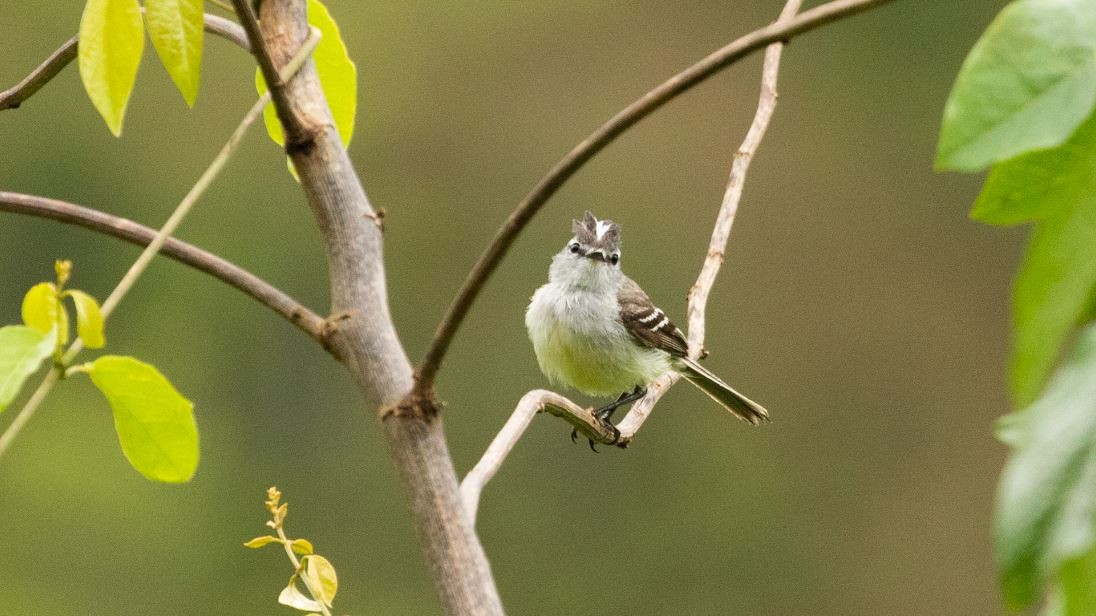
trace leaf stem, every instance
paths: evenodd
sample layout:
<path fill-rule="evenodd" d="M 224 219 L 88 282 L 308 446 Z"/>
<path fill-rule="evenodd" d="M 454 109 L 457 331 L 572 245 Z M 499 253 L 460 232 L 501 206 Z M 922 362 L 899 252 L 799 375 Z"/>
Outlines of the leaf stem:
<path fill-rule="evenodd" d="M 36 390 L 11 423 L 0 436 L 0 458 L 5 453 L 11 443 L 20 432 L 23 427 L 30 419 L 46 396 L 60 379 L 61 371 L 58 367 L 52 367 Z"/>
<path fill-rule="evenodd" d="M 285 551 L 293 566 L 298 578 L 302 581 L 312 598 L 319 606 L 322 613 L 326 616 L 332 616 L 324 601 L 320 599 L 320 595 L 309 583 L 308 576 L 304 574 L 300 561 L 296 556 L 292 549 L 292 541 L 289 540 L 280 523 L 274 528 Z"/>

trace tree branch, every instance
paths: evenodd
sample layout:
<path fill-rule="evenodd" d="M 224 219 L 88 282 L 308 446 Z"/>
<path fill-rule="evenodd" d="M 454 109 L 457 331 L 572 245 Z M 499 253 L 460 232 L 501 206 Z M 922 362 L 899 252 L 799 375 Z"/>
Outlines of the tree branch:
<path fill-rule="evenodd" d="M 325 320 L 277 288 L 247 271 L 213 254 L 178 239 L 168 238 L 161 250 L 162 254 L 210 275 L 243 292 L 280 315 L 317 341 L 323 343 Z M 0 191 L 0 211 L 9 212 L 44 218 L 81 227 L 126 241 L 139 246 L 147 246 L 156 235 L 156 231 L 130 220 L 71 203 L 32 195 Z"/>
<path fill-rule="evenodd" d="M 472 268 L 441 321 L 426 353 L 416 372 L 416 391 L 418 395 L 429 396 L 440 365 L 456 332 L 485 283 L 498 266 L 515 239 L 539 210 L 571 176 L 596 154 L 626 130 L 669 101 L 753 52 L 775 42 L 781 42 L 831 22 L 866 11 L 892 0 L 835 0 L 804 13 L 792 20 L 764 27 L 738 39 L 674 76 L 618 113 L 576 146 L 547 173 L 521 202 L 499 230 L 489 246 Z"/>
<path fill-rule="evenodd" d="M 495 475 L 538 411 L 547 411 L 568 421 L 588 438 L 604 444 L 626 447 L 649 416 L 655 405 L 680 376 L 672 372 L 663 375 L 648 385 L 648 393 L 632 407 L 617 427 L 619 434 L 610 433 L 594 416 L 591 409 L 584 409 L 561 395 L 545 390 L 532 390 L 520 400 L 512 415 L 483 456 L 461 483 L 462 498 L 470 517 L 475 520 L 480 495 L 484 486 Z M 728 182 L 701 272 L 689 293 L 688 320 L 690 355 L 695 358 L 703 354 L 707 299 L 720 268 L 742 192 L 748 167 L 765 133 L 777 103 L 777 78 L 784 43 L 775 41 L 766 48 L 763 64 L 761 90 L 757 110 L 743 143 L 735 154 Z M 802 0 L 788 0 L 774 26 L 791 23 L 802 4 Z"/>
<path fill-rule="evenodd" d="M 73 36 L 30 73 L 27 77 L 14 86 L 0 93 L 0 111 L 17 108 L 50 81 L 77 57 L 78 37 Z M 250 50 L 244 30 L 233 21 L 214 15 L 204 14 L 204 26 L 206 31 L 226 39 L 245 49 Z"/>
<path fill-rule="evenodd" d="M 328 260 L 333 314 L 344 316 L 330 332 L 329 343 L 351 374 L 368 404 L 377 405 L 387 442 L 409 500 L 411 513 L 443 606 L 450 614 L 503 614 L 503 610 L 486 556 L 460 499 L 456 474 L 447 448 L 442 421 L 433 398 L 406 398 L 413 383 L 411 366 L 399 340 L 389 312 L 380 228 L 371 221 L 376 217 L 338 135 L 313 64 L 309 62 L 287 83 L 268 82 L 287 137 L 287 149 L 323 238 Z M 256 26 L 249 0 L 233 0 L 236 11 L 250 36 L 260 64 L 279 67 L 293 56 L 308 32 L 305 0 L 264 0 L 260 6 L 261 18 Z M 296 130 L 288 121 L 300 123 Z"/>

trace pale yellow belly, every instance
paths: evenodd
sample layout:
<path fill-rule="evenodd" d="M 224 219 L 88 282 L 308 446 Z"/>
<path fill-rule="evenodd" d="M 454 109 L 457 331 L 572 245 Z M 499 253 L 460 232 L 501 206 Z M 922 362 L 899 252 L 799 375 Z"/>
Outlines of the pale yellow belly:
<path fill-rule="evenodd" d="M 541 369 L 552 382 L 568 386 L 590 395 L 614 397 L 644 385 L 670 369 L 669 357 L 666 353 L 639 346 L 622 327 L 594 334 L 574 330 L 557 321 L 543 330 L 539 340 L 534 340 L 534 346 Z"/>

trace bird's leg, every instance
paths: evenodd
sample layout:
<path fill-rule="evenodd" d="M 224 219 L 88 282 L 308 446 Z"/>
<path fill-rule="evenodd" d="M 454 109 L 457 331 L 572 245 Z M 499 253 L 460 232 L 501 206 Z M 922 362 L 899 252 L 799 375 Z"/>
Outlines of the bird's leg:
<path fill-rule="evenodd" d="M 646 388 L 638 384 L 631 393 L 625 392 L 614 402 L 599 408 L 593 411 L 594 417 L 601 422 L 603 426 L 614 433 L 613 443 L 619 440 L 620 434 L 616 427 L 610 422 L 613 414 L 619 407 L 633 402 L 643 397 L 647 392 Z M 588 439 L 592 450 L 597 453 L 595 443 L 592 439 Z M 573 429 L 571 436 L 573 443 L 577 438 L 577 429 Z"/>

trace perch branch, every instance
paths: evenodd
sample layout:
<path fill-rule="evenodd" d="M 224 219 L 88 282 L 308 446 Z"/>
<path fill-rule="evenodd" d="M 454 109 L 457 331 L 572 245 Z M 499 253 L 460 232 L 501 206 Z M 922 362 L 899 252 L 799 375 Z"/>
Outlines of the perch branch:
<path fill-rule="evenodd" d="M 214 277 L 243 292 L 280 315 L 318 341 L 323 341 L 325 320 L 276 287 L 223 258 L 175 238 L 168 238 L 161 250 L 164 255 Z M 78 226 L 123 240 L 139 246 L 148 246 L 156 235 L 155 230 L 130 220 L 78 205 L 44 197 L 0 191 L 0 211 L 39 217 Z"/>
<path fill-rule="evenodd" d="M 440 365 L 456 332 L 482 288 L 521 231 L 554 193 L 590 159 L 629 128 L 669 101 L 755 51 L 775 42 L 783 42 L 825 24 L 869 10 L 891 0 L 835 0 L 803 13 L 794 19 L 770 25 L 743 36 L 672 77 L 619 112 L 575 147 L 554 166 L 519 204 L 473 267 L 441 320 L 428 349 L 416 372 L 416 393 L 420 396 L 429 396 Z"/>
<path fill-rule="evenodd" d="M 586 436 L 596 442 L 626 447 L 649 416 L 655 405 L 680 376 L 672 372 L 663 375 L 648 385 L 648 394 L 636 403 L 617 427 L 619 436 L 608 431 L 593 415 L 590 409 L 581 407 L 561 395 L 545 390 L 534 390 L 523 396 L 512 415 L 482 457 L 461 483 L 462 499 L 471 518 L 475 521 L 480 495 L 484 486 L 497 472 L 536 414 L 544 410 L 565 419 Z M 734 156 L 728 182 L 701 272 L 689 293 L 688 319 L 690 355 L 695 358 L 701 354 L 704 342 L 706 302 L 720 268 L 742 192 L 748 167 L 761 142 L 775 109 L 778 96 L 776 87 L 783 42 L 774 42 L 766 48 L 763 64 L 761 89 L 757 111 L 742 144 Z M 791 23 L 803 0 L 788 0 L 775 25 Z"/>
<path fill-rule="evenodd" d="M 78 37 L 73 36 L 21 81 L 14 86 L 0 93 L 0 110 L 17 108 L 39 90 L 77 57 Z M 204 14 L 204 27 L 206 31 L 226 39 L 247 50 L 250 49 L 244 30 L 235 22 L 215 15 Z"/>

